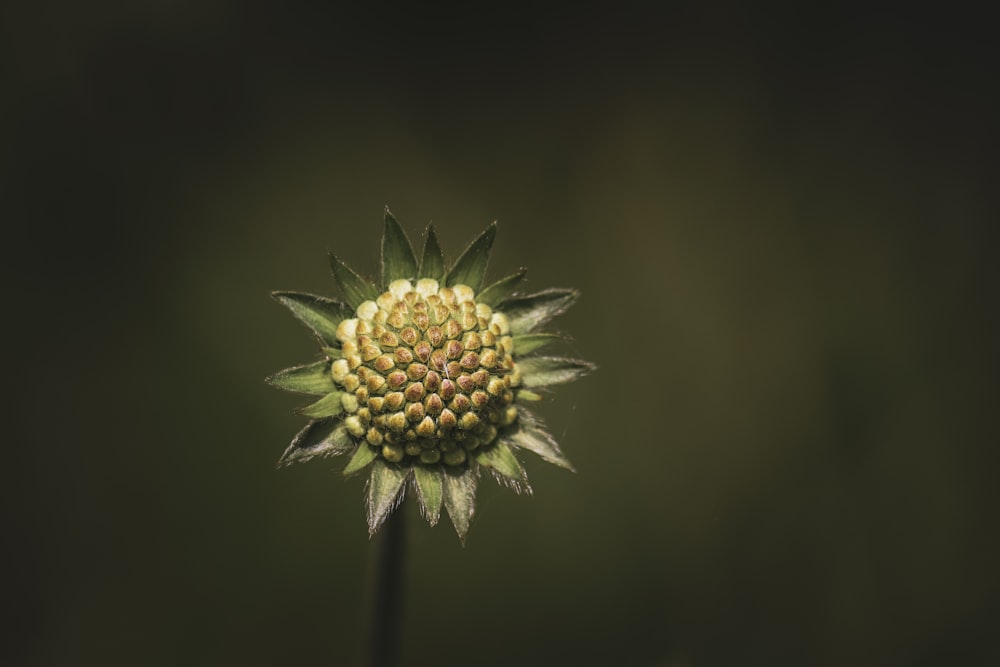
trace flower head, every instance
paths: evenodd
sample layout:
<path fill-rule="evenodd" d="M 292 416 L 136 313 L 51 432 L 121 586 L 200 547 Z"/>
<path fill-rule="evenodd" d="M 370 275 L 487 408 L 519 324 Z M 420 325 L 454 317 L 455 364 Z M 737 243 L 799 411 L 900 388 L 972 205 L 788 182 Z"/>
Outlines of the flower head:
<path fill-rule="evenodd" d="M 434 526 L 444 505 L 461 539 L 466 536 L 475 508 L 475 494 L 480 472 L 487 468 L 499 482 L 518 492 L 531 490 L 516 452 L 524 449 L 568 470 L 573 468 L 543 424 L 525 406 L 542 398 L 537 390 L 574 380 L 595 368 L 586 361 L 536 354 L 561 336 L 537 331 L 572 304 L 579 294 L 574 290 L 551 289 L 525 296 L 514 295 L 527 270 L 523 269 L 483 288 L 488 259 L 496 231 L 495 224 L 488 227 L 447 270 L 432 226 L 428 228 L 419 264 L 402 227 L 386 208 L 379 284 L 363 279 L 335 255 L 329 258 L 344 301 L 295 292 L 275 292 L 273 296 L 320 339 L 322 358 L 314 363 L 285 369 L 267 379 L 273 386 L 319 398 L 299 411 L 311 419 L 282 455 L 279 466 L 331 455 L 350 454 L 344 475 L 367 474 L 367 516 L 372 534 L 401 501 L 408 483 L 415 489 L 423 516 Z"/>

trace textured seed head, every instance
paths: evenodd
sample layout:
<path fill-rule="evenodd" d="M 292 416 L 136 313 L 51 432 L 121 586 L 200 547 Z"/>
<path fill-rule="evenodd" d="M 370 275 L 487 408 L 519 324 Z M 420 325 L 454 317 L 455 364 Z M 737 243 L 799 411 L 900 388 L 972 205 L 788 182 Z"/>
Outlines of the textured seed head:
<path fill-rule="evenodd" d="M 320 338 L 324 359 L 282 371 L 267 380 L 279 388 L 320 397 L 300 412 L 313 419 L 285 451 L 278 465 L 354 450 L 344 471 L 348 476 L 367 468 L 366 500 L 369 531 L 373 534 L 397 506 L 407 486 L 415 491 L 423 516 L 433 525 L 440 517 L 449 516 L 463 541 L 476 508 L 476 481 L 484 469 L 516 491 L 531 491 L 518 457 L 528 450 L 557 465 L 572 468 L 542 424 L 523 406 L 541 400 L 540 389 L 573 379 L 593 368 L 586 361 L 530 354 L 551 336 L 540 329 L 578 296 L 574 290 L 553 289 L 531 294 L 518 293 L 524 269 L 491 284 L 479 296 L 497 227 L 490 225 L 448 269 L 432 229 L 428 228 L 422 257 L 417 256 L 397 221 L 386 211 L 379 270 L 382 289 L 331 255 L 331 267 L 342 294 L 341 302 L 307 294 L 278 292 L 273 295 Z"/>
<path fill-rule="evenodd" d="M 414 284 L 407 280 L 393 280 L 384 293 L 359 305 L 355 317 L 342 321 L 336 330 L 343 356 L 330 365 L 330 376 L 343 394 L 344 423 L 349 433 L 376 448 L 384 460 L 398 464 L 409 457 L 425 464 L 442 462 L 453 467 L 466 464 L 466 452 L 496 441 L 496 427 L 512 423 L 516 418 L 508 376 L 516 372 L 511 349 L 506 318 L 485 304 L 476 302 L 474 290 L 464 285 L 441 287 L 437 280 L 421 279 Z"/>

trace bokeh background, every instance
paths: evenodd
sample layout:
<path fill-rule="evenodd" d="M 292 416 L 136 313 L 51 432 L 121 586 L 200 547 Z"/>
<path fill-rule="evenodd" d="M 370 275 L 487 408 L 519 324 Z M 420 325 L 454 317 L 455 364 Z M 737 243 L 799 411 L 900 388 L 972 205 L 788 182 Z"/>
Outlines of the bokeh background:
<path fill-rule="evenodd" d="M 359 480 L 342 481 L 335 460 L 275 472 L 273 464 L 302 421 L 291 413 L 299 401 L 263 385 L 266 374 L 314 358 L 313 340 L 268 295 L 273 288 L 335 294 L 325 255 L 331 250 L 374 272 L 383 205 L 389 204 L 416 242 L 432 219 L 451 257 L 493 218 L 500 222 L 491 276 L 529 266 L 530 287 L 579 286 L 584 298 L 556 324 L 574 337 L 563 352 L 598 362 L 600 372 L 555 394 L 541 410 L 579 471 L 577 475 L 528 459 L 534 497 L 516 496 L 484 479 L 476 522 L 463 549 L 448 524 L 423 525 L 410 502 L 404 665 L 1000 665 L 995 481 L 998 461 L 996 307 L 996 60 L 988 22 L 958 11 L 794 10 L 708 3 L 657 10 L 476 7 L 452 9 L 220 2 L 82 3 L 9 3 L 2 9 L 4 278 L 8 433 L 3 470 L 5 665 L 352 664 L 361 657 L 370 556 Z"/>

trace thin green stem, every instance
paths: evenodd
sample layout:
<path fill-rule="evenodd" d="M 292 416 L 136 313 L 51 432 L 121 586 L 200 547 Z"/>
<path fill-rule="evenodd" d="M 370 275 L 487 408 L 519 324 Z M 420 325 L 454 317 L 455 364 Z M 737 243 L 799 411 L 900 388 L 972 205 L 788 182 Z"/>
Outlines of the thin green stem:
<path fill-rule="evenodd" d="M 395 667 L 398 663 L 402 621 L 402 596 L 404 581 L 405 521 L 402 508 L 397 508 L 387 519 L 376 537 L 374 579 L 372 586 L 372 602 L 368 644 L 368 667 Z"/>

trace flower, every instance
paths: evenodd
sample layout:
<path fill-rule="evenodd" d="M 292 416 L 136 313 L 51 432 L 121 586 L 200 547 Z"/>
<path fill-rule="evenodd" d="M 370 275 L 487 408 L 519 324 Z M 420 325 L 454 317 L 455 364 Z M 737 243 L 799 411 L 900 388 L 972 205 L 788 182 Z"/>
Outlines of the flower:
<path fill-rule="evenodd" d="M 487 264 L 497 227 L 493 222 L 447 270 L 433 227 L 428 227 L 419 264 L 404 230 L 386 207 L 379 286 L 360 276 L 334 255 L 329 256 L 334 276 L 343 294 L 344 302 L 297 292 L 276 292 L 272 295 L 315 334 L 321 343 L 321 360 L 284 370 L 266 379 L 275 387 L 319 398 L 298 411 L 312 420 L 298 433 L 278 461 L 278 467 L 319 457 L 350 454 L 344 475 L 367 474 L 367 521 L 371 535 L 400 503 L 408 483 L 415 491 L 424 519 L 435 526 L 444 506 L 463 543 L 475 510 L 475 494 L 482 469 L 516 492 L 532 491 L 516 451 L 525 450 L 566 469 L 574 469 L 540 419 L 526 407 L 542 399 L 540 390 L 576 379 L 596 368 L 587 361 L 536 354 L 543 347 L 560 340 L 562 336 L 537 331 L 576 302 L 578 291 L 553 288 L 529 295 L 514 294 L 526 273 L 525 268 L 483 288 Z"/>

